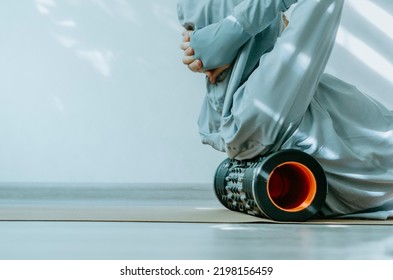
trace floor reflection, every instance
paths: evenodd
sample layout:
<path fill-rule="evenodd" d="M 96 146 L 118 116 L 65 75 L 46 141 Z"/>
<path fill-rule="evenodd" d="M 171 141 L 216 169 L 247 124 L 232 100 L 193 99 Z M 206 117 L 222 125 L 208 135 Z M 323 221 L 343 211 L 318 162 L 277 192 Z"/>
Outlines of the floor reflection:
<path fill-rule="evenodd" d="M 0 259 L 159 259 L 213 259 L 234 260 L 261 259 L 284 260 L 337 259 L 393 259 L 393 228 L 385 226 L 354 226 L 294 225 L 261 224 L 246 225 L 175 224 L 169 223 L 82 223 L 52 222 L 0 222 Z"/>

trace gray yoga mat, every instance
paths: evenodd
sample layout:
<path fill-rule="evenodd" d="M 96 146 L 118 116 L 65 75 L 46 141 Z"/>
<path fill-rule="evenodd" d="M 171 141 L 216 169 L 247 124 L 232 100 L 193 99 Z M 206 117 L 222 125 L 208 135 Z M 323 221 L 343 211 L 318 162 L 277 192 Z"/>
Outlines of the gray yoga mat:
<path fill-rule="evenodd" d="M 95 222 L 139 222 L 184 223 L 280 223 L 272 220 L 252 216 L 228 210 L 221 205 L 215 197 L 212 188 L 207 185 L 174 185 L 162 184 L 158 185 L 106 184 L 0 184 L 0 221 L 72 221 Z M 378 220 L 344 219 L 310 220 L 305 223 L 312 224 L 393 225 L 393 220 L 382 221 Z"/>

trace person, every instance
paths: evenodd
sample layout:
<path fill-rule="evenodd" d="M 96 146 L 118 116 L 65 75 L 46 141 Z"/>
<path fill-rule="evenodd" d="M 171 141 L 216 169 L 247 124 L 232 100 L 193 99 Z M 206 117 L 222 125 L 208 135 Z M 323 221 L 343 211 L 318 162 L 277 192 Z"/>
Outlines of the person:
<path fill-rule="evenodd" d="M 318 215 L 325 217 L 384 219 L 393 217 L 393 113 L 380 103 L 360 91 L 354 86 L 324 72 L 332 50 L 341 17 L 344 0 L 338 0 L 179 0 L 177 8 L 180 23 L 187 28 L 183 33 L 181 48 L 184 52 L 183 62 L 189 69 L 206 75 L 206 94 L 198 122 L 202 142 L 228 154 L 230 158 L 245 160 L 285 149 L 297 149 L 312 155 L 324 169 L 328 180 L 329 190 L 325 204 Z M 294 5 L 289 24 L 285 26 L 281 15 Z"/>

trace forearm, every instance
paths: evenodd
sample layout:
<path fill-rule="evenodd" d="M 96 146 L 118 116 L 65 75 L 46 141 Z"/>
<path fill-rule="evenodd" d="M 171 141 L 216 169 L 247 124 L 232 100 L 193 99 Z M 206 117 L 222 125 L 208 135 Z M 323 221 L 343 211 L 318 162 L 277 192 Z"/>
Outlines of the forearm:
<path fill-rule="evenodd" d="M 251 36 L 253 36 L 262 31 L 275 19 L 278 13 L 287 11 L 291 5 L 297 2 L 297 0 L 245 0 L 234 8 L 234 16 L 246 32 Z"/>
<path fill-rule="evenodd" d="M 264 30 L 276 19 L 278 14 L 288 9 L 291 4 L 297 2 L 296 0 L 246 0 L 234 7 L 232 15 L 216 23 L 196 31 L 191 36 L 191 46 L 195 52 L 195 58 L 200 59 L 203 63 L 203 65 L 206 70 L 217 68 L 224 65 L 232 63 L 235 59 L 240 49 L 248 40 Z"/>

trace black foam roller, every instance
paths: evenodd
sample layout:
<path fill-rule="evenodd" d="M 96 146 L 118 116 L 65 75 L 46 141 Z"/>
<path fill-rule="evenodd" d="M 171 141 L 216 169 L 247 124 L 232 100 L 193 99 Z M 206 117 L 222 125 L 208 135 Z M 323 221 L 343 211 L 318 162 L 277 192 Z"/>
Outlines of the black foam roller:
<path fill-rule="evenodd" d="M 328 187 L 325 173 L 318 161 L 306 153 L 296 150 L 282 150 L 263 157 L 258 157 L 254 159 L 241 161 L 233 159 L 227 159 L 222 162 L 217 169 L 214 180 L 214 189 L 217 197 L 224 206 L 231 210 L 279 221 L 305 221 L 313 217 L 321 208 L 325 203 Z"/>

